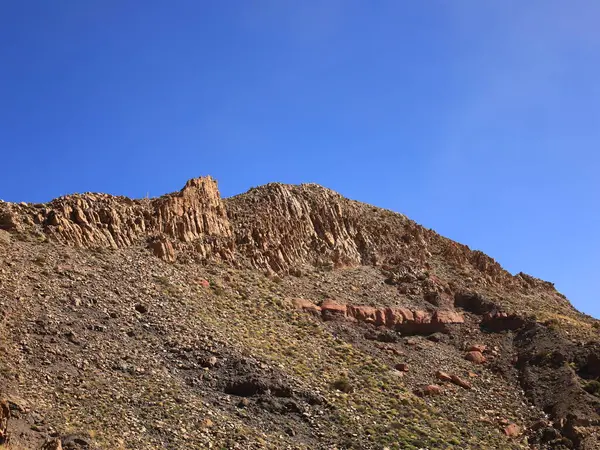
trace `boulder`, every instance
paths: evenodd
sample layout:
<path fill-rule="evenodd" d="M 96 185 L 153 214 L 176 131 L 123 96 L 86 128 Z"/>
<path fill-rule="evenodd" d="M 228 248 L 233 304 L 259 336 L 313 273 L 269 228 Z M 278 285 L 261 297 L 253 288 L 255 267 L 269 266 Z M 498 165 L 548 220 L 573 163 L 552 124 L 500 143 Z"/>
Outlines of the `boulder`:
<path fill-rule="evenodd" d="M 521 428 L 517 425 L 513 423 L 510 423 L 509 425 L 504 428 L 504 434 L 509 437 L 518 437 L 521 433 Z"/>
<path fill-rule="evenodd" d="M 396 370 L 403 372 L 404 372 L 408 371 L 409 367 L 407 363 L 399 363 L 394 366 Z"/>
<path fill-rule="evenodd" d="M 437 396 L 442 394 L 443 390 L 441 386 L 435 384 L 431 384 L 424 387 L 419 391 L 422 396 Z"/>
<path fill-rule="evenodd" d="M 451 382 L 465 389 L 471 389 L 472 385 L 468 382 L 464 380 L 456 375 L 452 375 L 451 378 Z"/>
<path fill-rule="evenodd" d="M 465 358 L 467 360 L 472 362 L 476 364 L 482 364 L 486 362 L 486 359 L 484 355 L 479 351 L 470 351 L 466 353 Z"/>
<path fill-rule="evenodd" d="M 447 373 L 440 370 L 438 370 L 435 375 L 437 379 L 438 379 L 445 382 L 450 382 L 452 381 L 452 377 L 448 374 Z"/>

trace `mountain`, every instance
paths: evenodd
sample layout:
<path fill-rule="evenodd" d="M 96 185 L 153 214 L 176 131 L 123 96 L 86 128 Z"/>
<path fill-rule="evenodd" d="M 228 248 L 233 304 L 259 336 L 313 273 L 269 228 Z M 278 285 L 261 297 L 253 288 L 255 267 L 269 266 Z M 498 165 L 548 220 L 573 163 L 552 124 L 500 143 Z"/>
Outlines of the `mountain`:
<path fill-rule="evenodd" d="M 223 200 L 212 177 L 189 180 L 181 191 L 157 198 L 137 200 L 97 193 L 66 195 L 46 204 L 0 203 L 0 447 L 19 449 L 263 449 L 523 449 L 600 449 L 600 322 L 577 311 L 552 284 L 522 273 L 513 276 L 487 255 L 443 237 L 400 214 L 357 202 L 313 183 L 296 186 L 272 183 Z"/>

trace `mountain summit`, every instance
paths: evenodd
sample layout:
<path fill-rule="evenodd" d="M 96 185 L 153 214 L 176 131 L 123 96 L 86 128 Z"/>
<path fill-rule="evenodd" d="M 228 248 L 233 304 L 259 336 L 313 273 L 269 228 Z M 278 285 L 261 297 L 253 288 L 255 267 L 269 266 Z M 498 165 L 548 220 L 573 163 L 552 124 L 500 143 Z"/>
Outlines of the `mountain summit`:
<path fill-rule="evenodd" d="M 15 449 L 189 449 L 193 448 L 286 449 L 413 449 L 483 448 L 600 449 L 600 322 L 579 312 L 549 283 L 525 274 L 511 275 L 489 256 L 441 236 L 397 213 L 348 199 L 319 185 L 268 184 L 231 198 L 221 199 L 215 179 L 205 177 L 189 180 L 181 191 L 156 198 L 135 200 L 124 197 L 90 193 L 63 196 L 45 204 L 0 203 L 0 444 Z"/>

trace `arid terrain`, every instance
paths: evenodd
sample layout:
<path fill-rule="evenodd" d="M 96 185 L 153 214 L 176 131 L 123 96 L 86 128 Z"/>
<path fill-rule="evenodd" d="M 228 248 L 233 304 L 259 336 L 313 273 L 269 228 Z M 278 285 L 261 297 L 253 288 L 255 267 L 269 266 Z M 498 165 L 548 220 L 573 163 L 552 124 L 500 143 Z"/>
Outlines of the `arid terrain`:
<path fill-rule="evenodd" d="M 44 204 L 0 203 L 0 448 L 29 449 L 600 449 L 600 322 L 577 311 L 551 284 L 522 273 L 513 276 L 484 254 L 443 237 L 400 214 L 353 201 L 318 185 L 267 184 L 235 197 L 222 199 L 213 178 L 190 179 L 181 191 L 153 199 L 138 200 L 93 193 L 68 195 Z"/>

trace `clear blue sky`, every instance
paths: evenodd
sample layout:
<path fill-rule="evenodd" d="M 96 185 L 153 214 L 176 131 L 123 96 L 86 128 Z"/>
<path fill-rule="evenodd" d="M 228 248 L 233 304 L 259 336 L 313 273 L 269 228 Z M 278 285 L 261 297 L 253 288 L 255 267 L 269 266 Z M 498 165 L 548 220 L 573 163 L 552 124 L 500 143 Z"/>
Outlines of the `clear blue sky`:
<path fill-rule="evenodd" d="M 580 309 L 600 317 L 600 153 L 600 1 L 530 0 L 465 1 L 245 0 L 232 1 L 22 0 L 1 2 L 0 13 L 0 198 L 9 201 L 45 201 L 68 192 L 99 191 L 132 196 L 158 195 L 179 189 L 188 178 L 209 174 L 219 179 L 222 195 L 229 196 L 270 181 L 319 183 L 359 200 L 398 211 L 447 236 L 490 254 L 512 272 L 523 271 L 554 282 Z"/>

